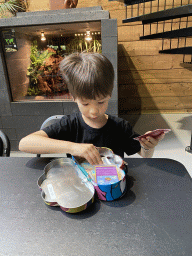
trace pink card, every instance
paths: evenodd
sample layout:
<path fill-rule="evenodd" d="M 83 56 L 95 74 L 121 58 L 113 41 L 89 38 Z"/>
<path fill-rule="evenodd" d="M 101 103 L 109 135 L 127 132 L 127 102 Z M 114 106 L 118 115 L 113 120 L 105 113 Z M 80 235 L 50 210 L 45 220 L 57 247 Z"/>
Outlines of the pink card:
<path fill-rule="evenodd" d="M 164 133 L 167 133 L 171 131 L 171 129 L 158 129 L 154 130 L 148 133 L 134 138 L 134 139 L 139 141 L 143 138 L 145 138 L 149 136 L 155 138 Z"/>
<path fill-rule="evenodd" d="M 95 167 L 96 171 L 96 175 L 97 183 L 100 185 L 104 185 L 111 184 L 115 183 L 119 181 L 117 171 L 116 166 L 97 166 Z"/>

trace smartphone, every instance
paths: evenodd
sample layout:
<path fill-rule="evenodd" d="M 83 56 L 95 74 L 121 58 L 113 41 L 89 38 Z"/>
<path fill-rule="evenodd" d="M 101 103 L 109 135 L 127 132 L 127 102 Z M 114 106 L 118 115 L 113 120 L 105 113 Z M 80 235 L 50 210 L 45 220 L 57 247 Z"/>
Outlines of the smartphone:
<path fill-rule="evenodd" d="M 139 141 L 143 138 L 145 138 L 149 136 L 155 138 L 164 133 L 167 133 L 171 131 L 171 129 L 158 129 L 154 130 L 148 133 L 134 138 L 134 139 Z"/>

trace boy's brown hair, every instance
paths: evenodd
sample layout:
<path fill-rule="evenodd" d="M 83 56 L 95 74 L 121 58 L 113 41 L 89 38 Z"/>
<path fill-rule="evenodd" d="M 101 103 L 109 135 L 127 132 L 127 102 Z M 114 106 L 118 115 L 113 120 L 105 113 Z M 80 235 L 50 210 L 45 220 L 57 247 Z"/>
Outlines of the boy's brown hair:
<path fill-rule="evenodd" d="M 62 60 L 60 64 L 60 70 L 64 80 L 66 83 L 70 92 L 74 98 L 79 98 L 94 99 L 97 97 L 104 96 L 104 97 L 111 96 L 113 88 L 114 80 L 114 71 L 113 66 L 109 60 L 103 55 L 98 53 L 74 53 L 69 55 Z"/>

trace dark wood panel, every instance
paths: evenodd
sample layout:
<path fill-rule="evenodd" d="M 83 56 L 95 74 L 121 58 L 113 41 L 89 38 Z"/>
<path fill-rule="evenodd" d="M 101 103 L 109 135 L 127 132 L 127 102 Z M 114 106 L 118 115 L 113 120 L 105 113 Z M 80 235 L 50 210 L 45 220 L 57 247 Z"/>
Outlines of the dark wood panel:
<path fill-rule="evenodd" d="M 168 70 L 158 70 L 138 71 L 130 71 L 126 70 L 124 71 L 118 72 L 119 78 L 119 84 L 126 84 L 133 83 L 137 82 L 146 84 L 147 83 L 164 83 L 183 82 L 191 82 L 192 73 L 191 70 L 185 69 L 172 69 Z"/>
<path fill-rule="evenodd" d="M 131 96 L 132 97 L 159 97 L 159 96 L 164 97 L 179 97 L 192 96 L 192 84 L 190 83 L 181 83 L 161 84 L 146 84 L 140 83 L 142 84 L 132 84 L 120 85 L 119 88 L 119 98 L 126 98 Z"/>
<path fill-rule="evenodd" d="M 140 110 L 141 111 L 154 110 L 170 110 L 168 111 L 174 110 L 183 111 L 192 110 L 192 103 L 191 105 L 192 100 L 192 96 L 187 96 L 185 97 L 157 97 L 135 98 L 137 97 L 123 99 L 119 99 L 119 112 L 122 113 L 128 110 L 130 111 L 136 112 Z"/>

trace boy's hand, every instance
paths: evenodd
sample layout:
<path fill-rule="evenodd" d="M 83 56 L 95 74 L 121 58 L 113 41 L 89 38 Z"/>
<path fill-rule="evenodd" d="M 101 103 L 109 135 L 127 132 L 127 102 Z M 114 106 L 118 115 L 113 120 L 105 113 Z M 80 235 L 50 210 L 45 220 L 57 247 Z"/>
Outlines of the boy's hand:
<path fill-rule="evenodd" d="M 98 150 L 97 149 L 93 144 L 79 143 L 75 143 L 74 147 L 73 148 L 74 153 L 72 153 L 72 155 L 77 156 L 83 158 L 84 158 L 92 165 L 96 165 L 103 164 L 101 157 Z"/>
<path fill-rule="evenodd" d="M 162 134 L 154 138 L 154 137 L 149 136 L 145 138 L 142 138 L 140 142 L 141 146 L 145 149 L 150 150 L 148 149 L 153 149 L 159 142 L 160 141 L 165 137 L 165 133 L 162 133 Z M 148 132 L 144 133 L 146 134 L 150 132 L 149 130 Z"/>

